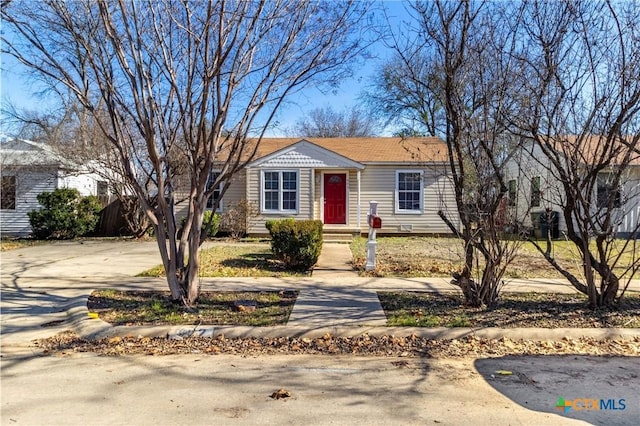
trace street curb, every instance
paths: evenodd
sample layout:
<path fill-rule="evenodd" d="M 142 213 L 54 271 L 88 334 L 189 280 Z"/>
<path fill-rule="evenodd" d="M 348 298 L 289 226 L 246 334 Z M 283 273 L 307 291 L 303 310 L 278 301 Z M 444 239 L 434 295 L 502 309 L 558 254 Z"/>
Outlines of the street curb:
<path fill-rule="evenodd" d="M 452 328 L 439 327 L 435 328 L 411 327 L 349 326 L 338 325 L 318 327 L 296 326 L 274 326 L 268 327 L 234 326 L 113 326 L 97 318 L 89 318 L 87 307 L 75 307 L 67 311 L 74 330 L 81 338 L 88 340 L 97 340 L 113 337 L 163 337 L 173 339 L 181 339 L 190 337 L 213 338 L 223 337 L 228 338 L 318 338 L 328 334 L 334 337 L 354 337 L 366 334 L 373 337 L 388 336 L 407 337 L 414 336 L 427 339 L 442 340 L 460 339 L 473 336 L 477 338 L 546 341 L 559 341 L 565 338 L 591 338 L 596 340 L 640 338 L 640 328 L 557 328 L 553 329 L 539 328 Z"/>

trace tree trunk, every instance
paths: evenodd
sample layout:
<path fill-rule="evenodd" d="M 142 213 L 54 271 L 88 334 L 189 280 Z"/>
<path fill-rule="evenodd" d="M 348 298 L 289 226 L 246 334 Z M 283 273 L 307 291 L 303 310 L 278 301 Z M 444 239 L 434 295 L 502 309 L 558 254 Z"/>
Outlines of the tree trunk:
<path fill-rule="evenodd" d="M 199 268 L 200 270 L 199 255 L 199 250 L 201 242 L 203 214 L 195 208 L 193 222 L 190 232 L 191 234 L 189 240 L 189 260 L 186 269 L 184 284 L 185 294 L 186 292 L 185 304 L 189 306 L 193 305 L 199 297 L 200 291 Z"/>

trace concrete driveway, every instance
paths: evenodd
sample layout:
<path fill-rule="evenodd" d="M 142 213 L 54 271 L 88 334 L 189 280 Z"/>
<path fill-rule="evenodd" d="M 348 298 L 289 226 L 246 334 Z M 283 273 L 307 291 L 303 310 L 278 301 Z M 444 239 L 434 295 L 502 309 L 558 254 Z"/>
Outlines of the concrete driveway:
<path fill-rule="evenodd" d="M 57 242 L 10 251 L 2 252 L 0 259 L 1 274 L 0 279 L 2 296 L 0 300 L 2 339 L 2 346 L 10 345 L 26 344 L 33 339 L 51 336 L 65 329 L 66 311 L 72 307 L 84 304 L 86 295 L 95 289 L 107 286 L 134 286 L 143 283 L 148 288 L 150 280 L 138 280 L 134 278 L 137 273 L 161 263 L 156 242 L 122 241 L 99 241 L 75 242 Z"/>

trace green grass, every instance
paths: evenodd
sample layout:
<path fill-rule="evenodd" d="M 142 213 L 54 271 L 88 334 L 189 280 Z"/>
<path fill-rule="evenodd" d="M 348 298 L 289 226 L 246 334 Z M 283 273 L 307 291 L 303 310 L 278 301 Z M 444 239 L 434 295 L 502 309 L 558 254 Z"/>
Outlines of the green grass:
<path fill-rule="evenodd" d="M 98 314 L 101 319 L 114 325 L 238 325 L 261 326 L 283 325 L 287 322 L 298 293 L 294 291 L 250 292 L 202 292 L 195 305 L 189 308 L 171 301 L 168 292 L 150 291 L 123 291 L 109 289 L 93 292 L 88 301 L 89 310 Z M 255 303 L 255 311 L 240 310 L 235 306 L 238 301 Z"/>
<path fill-rule="evenodd" d="M 308 276 L 306 273 L 287 270 L 273 257 L 270 247 L 266 245 L 249 245 L 235 244 L 237 245 L 218 246 L 200 251 L 200 269 L 199 273 L 201 277 L 285 277 Z M 166 276 L 162 264 L 142 272 L 137 276 L 148 277 L 157 277 Z"/>

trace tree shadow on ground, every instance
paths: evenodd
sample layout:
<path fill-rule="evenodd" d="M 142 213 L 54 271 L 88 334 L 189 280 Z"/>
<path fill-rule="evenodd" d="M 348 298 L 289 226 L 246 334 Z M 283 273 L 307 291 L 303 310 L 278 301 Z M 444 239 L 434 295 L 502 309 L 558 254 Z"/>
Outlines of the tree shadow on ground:
<path fill-rule="evenodd" d="M 502 394 L 521 406 L 534 411 L 551 413 L 571 419 L 577 419 L 594 424 L 636 425 L 640 415 L 640 405 L 637 400 L 640 393 L 640 360 L 636 357 L 622 357 L 571 355 L 556 355 L 552 356 L 508 356 L 475 360 L 474 364 L 477 370 L 490 386 Z M 596 400 L 594 404 L 583 399 Z M 567 408 L 572 402 L 575 406 Z"/>

